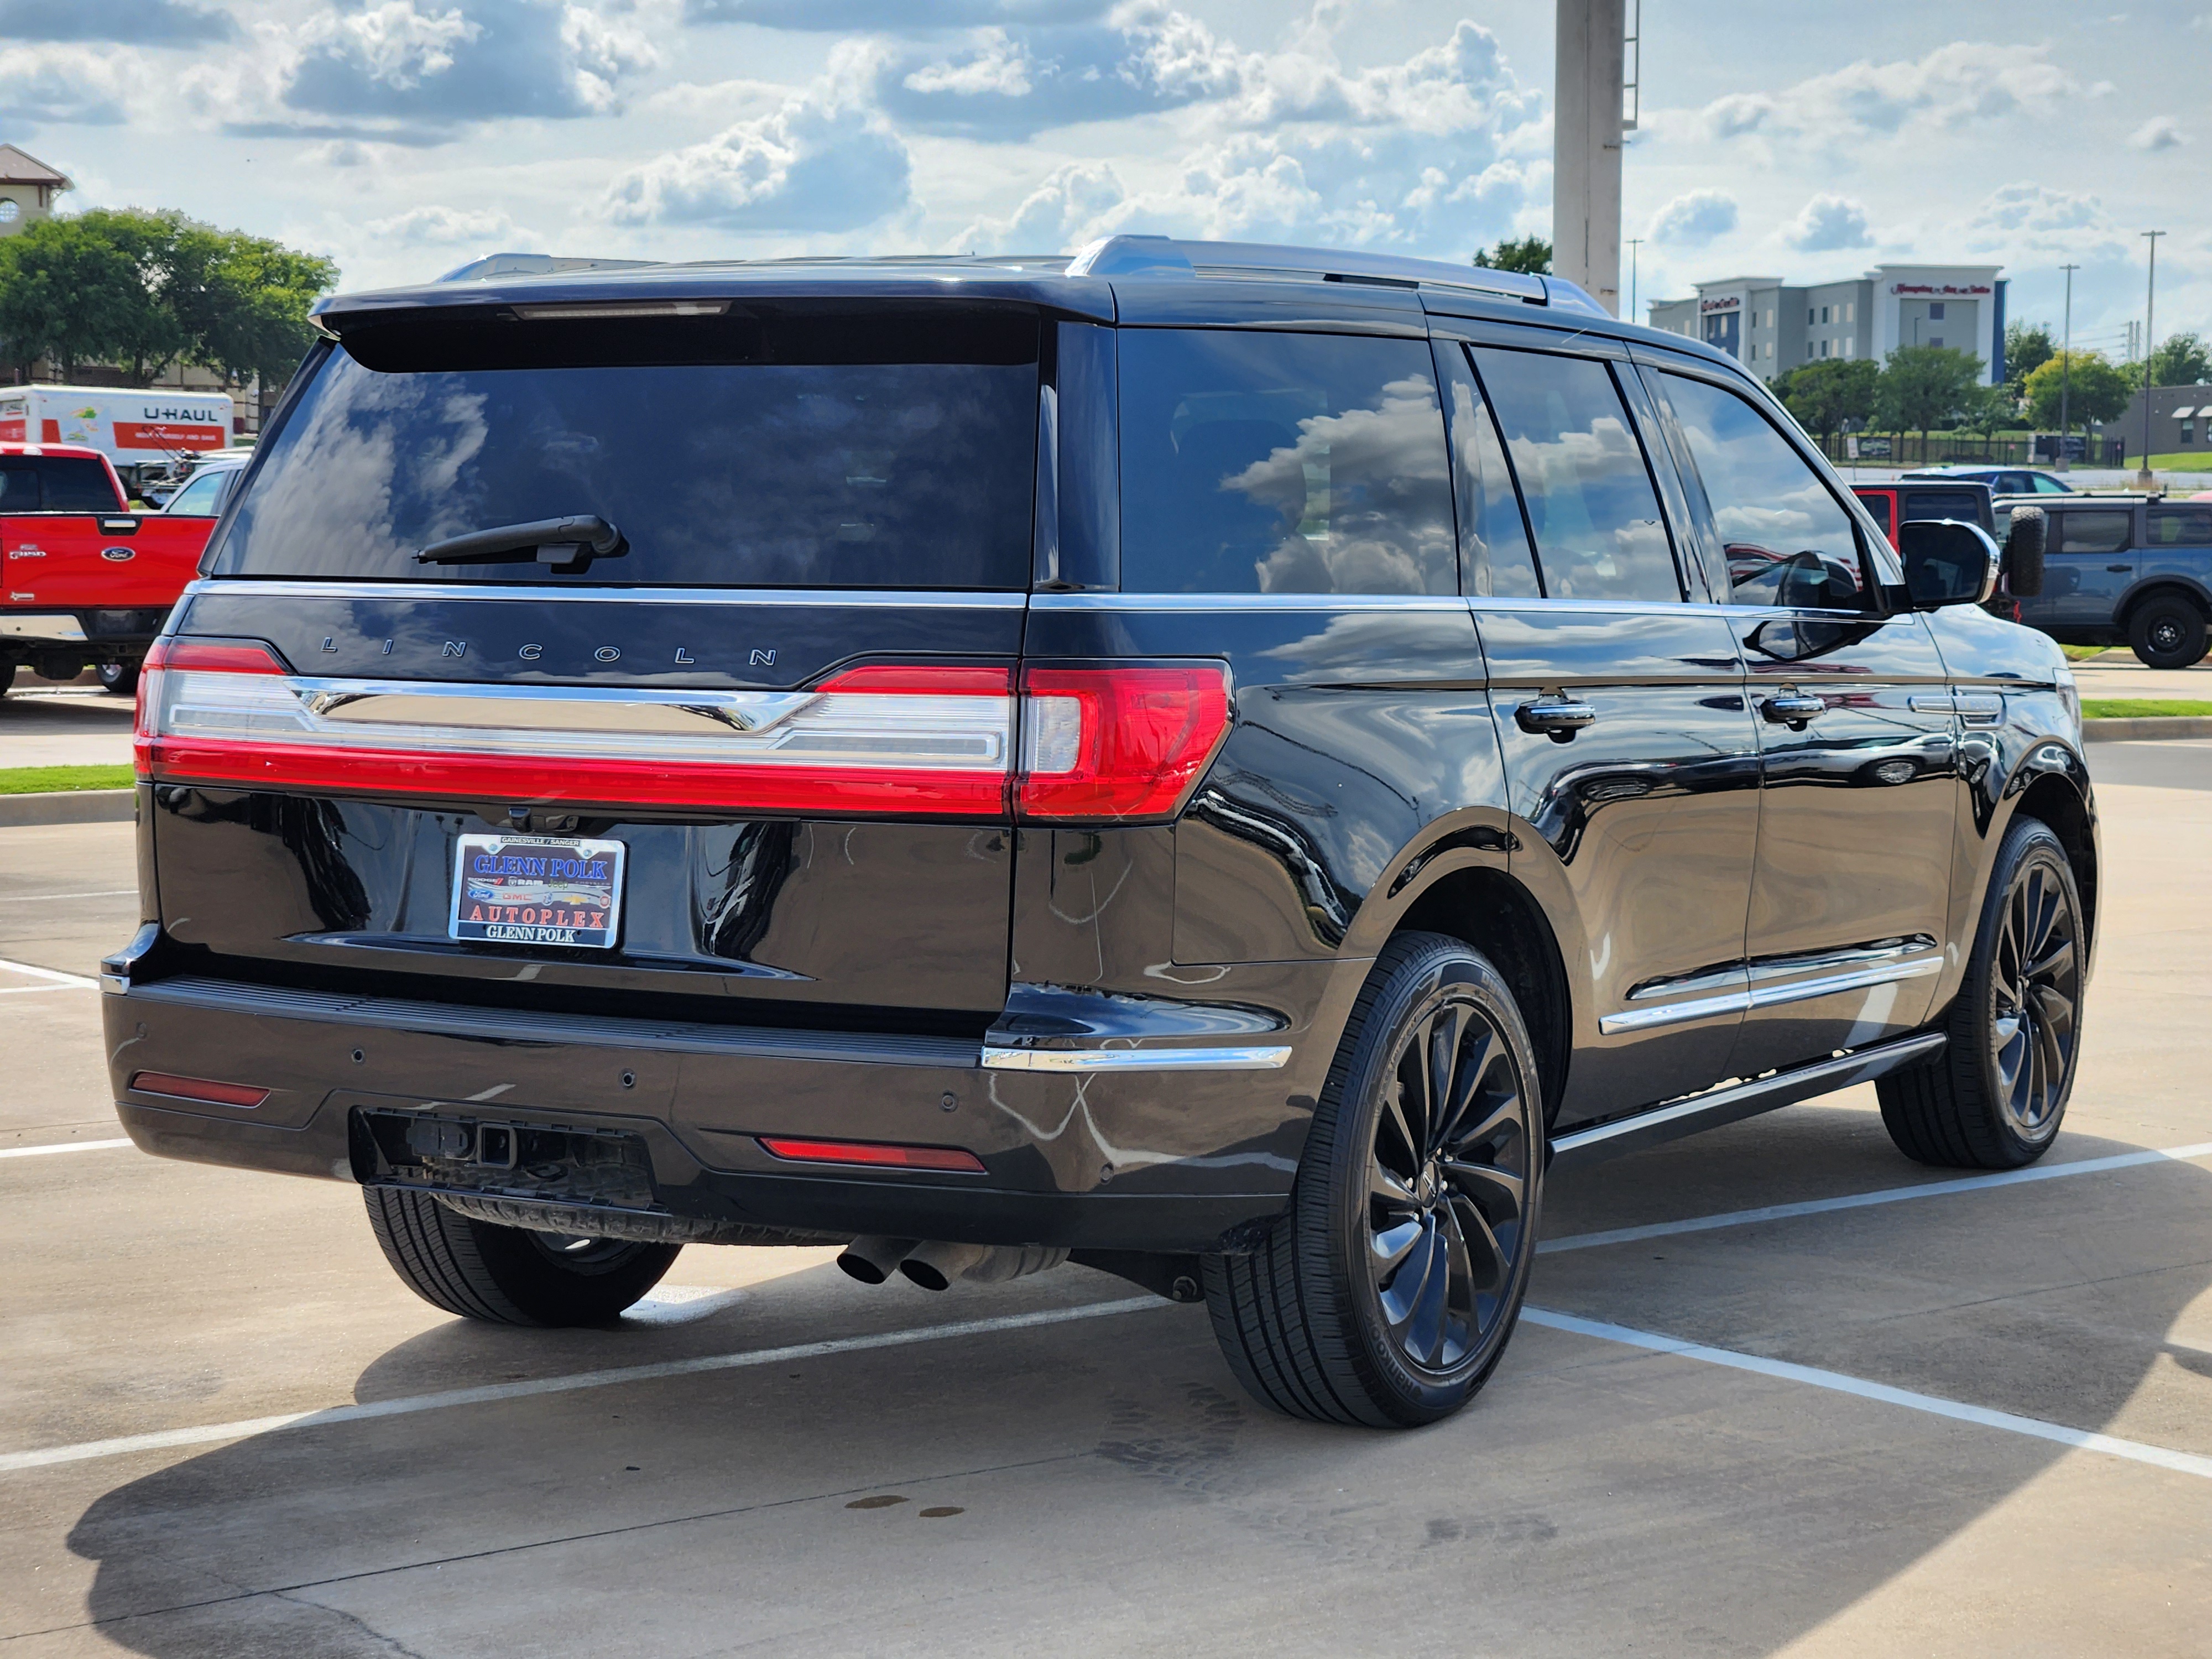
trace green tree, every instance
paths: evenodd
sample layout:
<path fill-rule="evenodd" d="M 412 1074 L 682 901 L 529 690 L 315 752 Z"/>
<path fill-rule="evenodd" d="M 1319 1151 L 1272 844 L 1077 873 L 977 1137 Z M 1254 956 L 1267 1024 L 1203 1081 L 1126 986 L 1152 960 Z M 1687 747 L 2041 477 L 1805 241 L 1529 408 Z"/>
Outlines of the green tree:
<path fill-rule="evenodd" d="M 147 300 L 143 278 L 131 249 L 118 245 L 102 225 L 80 216 L 41 221 L 0 243 L 0 339 L 8 359 L 21 368 L 45 356 L 71 378 L 80 364 L 105 360 L 115 353 L 118 342 L 137 333 L 135 316 Z"/>
<path fill-rule="evenodd" d="M 187 335 L 185 354 L 191 362 L 221 370 L 240 385 L 258 374 L 264 388 L 282 386 L 314 337 L 307 317 L 316 296 L 335 286 L 338 268 L 328 259 L 293 251 L 270 240 L 188 222 L 177 238 L 169 271 L 168 301 Z"/>
<path fill-rule="evenodd" d="M 2008 425 L 2018 417 L 2021 398 L 2009 382 L 1972 387 L 1960 416 L 1965 427 L 1988 438 L 2001 428 Z"/>
<path fill-rule="evenodd" d="M 72 377 L 82 363 L 117 363 L 137 384 L 149 384 L 178 358 L 219 369 L 236 385 L 259 374 L 265 387 L 282 385 L 313 337 L 306 319 L 315 296 L 335 284 L 337 268 L 326 259 L 287 249 L 274 241 L 196 222 L 174 211 L 96 210 L 36 225 L 0 244 L 0 354 L 20 367 L 44 356 Z"/>
<path fill-rule="evenodd" d="M 1521 273 L 1544 275 L 1551 273 L 1553 248 L 1550 240 L 1533 234 L 1521 239 L 1501 239 L 1494 248 L 1480 251 L 1474 256 L 1473 264 L 1478 267 Z"/>
<path fill-rule="evenodd" d="M 2079 349 L 2071 354 L 2069 374 L 2067 353 L 2062 352 L 2034 371 L 2027 379 L 2027 390 L 2030 416 L 2039 428 L 2056 429 L 2060 424 L 2062 380 L 2066 384 L 2067 422 L 2077 428 L 2087 422 L 2110 420 L 2124 411 L 2139 380 L 2133 372 L 2114 366 L 2100 353 Z"/>
<path fill-rule="evenodd" d="M 1924 447 L 1928 430 L 1952 422 L 1966 410 L 1978 383 L 1982 367 L 1980 360 L 1972 351 L 1935 346 L 1900 347 L 1889 352 L 1878 382 L 1877 416 L 1881 423 L 1896 431 L 1918 431 Z"/>
<path fill-rule="evenodd" d="M 1871 360 L 1829 358 L 1799 366 L 1779 378 L 1774 390 L 1802 426 L 1826 441 L 1849 420 L 1866 421 L 1874 415 L 1881 370 Z"/>
<path fill-rule="evenodd" d="M 2023 396 L 2027 378 L 2055 354 L 2058 348 L 2049 325 L 2016 321 L 2008 325 L 2003 340 L 2007 383 L 2013 387 L 2015 399 Z"/>
<path fill-rule="evenodd" d="M 2159 343 L 2150 356 L 2151 384 L 2158 386 L 2194 385 L 2212 381 L 2212 350 L 2195 331 L 2174 332 Z"/>

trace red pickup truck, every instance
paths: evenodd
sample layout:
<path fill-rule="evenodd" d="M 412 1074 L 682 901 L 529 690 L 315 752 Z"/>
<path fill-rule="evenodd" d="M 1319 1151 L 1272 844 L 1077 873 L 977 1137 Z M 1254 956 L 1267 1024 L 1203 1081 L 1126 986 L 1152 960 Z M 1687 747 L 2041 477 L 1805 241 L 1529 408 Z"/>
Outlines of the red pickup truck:
<path fill-rule="evenodd" d="M 126 694 L 135 690 L 140 661 L 196 567 L 216 521 L 214 517 L 132 514 L 114 468 L 99 451 L 75 446 L 0 444 L 0 693 L 26 664 L 50 679 L 70 679 L 92 665 L 109 690 Z"/>

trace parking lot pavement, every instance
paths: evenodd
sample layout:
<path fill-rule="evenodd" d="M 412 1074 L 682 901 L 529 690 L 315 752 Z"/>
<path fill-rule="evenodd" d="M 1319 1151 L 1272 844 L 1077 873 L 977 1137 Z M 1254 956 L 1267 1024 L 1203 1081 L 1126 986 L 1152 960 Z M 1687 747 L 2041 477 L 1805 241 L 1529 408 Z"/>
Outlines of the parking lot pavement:
<path fill-rule="evenodd" d="M 2193 895 L 2212 807 L 2212 744 L 2108 744 L 2097 752 L 2109 881 L 2081 1084 L 2060 1145 L 2024 1176 L 1964 1179 L 1900 1159 L 1864 1089 L 1591 1170 L 1553 1186 L 1529 1319 L 1475 1407 L 1432 1430 L 1391 1436 L 1290 1424 L 1245 1401 L 1217 1358 L 1204 1317 L 1082 1268 L 941 1295 L 846 1280 L 822 1251 L 687 1250 L 663 1288 L 617 1329 L 537 1334 L 473 1327 L 421 1305 L 387 1273 L 349 1188 L 161 1162 L 118 1148 L 100 1067 L 96 992 L 67 985 L 0 999 L 0 1638 L 22 1655 L 457 1655 L 1146 1653 L 2201 1653 L 2212 1601 L 2212 1115 L 2203 1108 L 2212 921 Z M 0 830 L 0 960 L 78 976 L 131 929 L 129 826 Z"/>
<path fill-rule="evenodd" d="M 59 765 L 128 763 L 131 758 L 131 738 L 134 712 L 133 700 L 91 689 L 18 690 L 0 696 L 0 768 Z"/>

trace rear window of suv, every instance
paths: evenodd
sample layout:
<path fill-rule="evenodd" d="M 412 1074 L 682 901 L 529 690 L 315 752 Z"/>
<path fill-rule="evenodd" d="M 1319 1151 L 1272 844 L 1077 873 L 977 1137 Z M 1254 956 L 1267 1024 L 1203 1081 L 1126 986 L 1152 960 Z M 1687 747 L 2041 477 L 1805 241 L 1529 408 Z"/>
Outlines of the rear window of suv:
<path fill-rule="evenodd" d="M 475 531 L 569 515 L 601 516 L 623 532 L 629 551 L 590 567 L 592 585 L 1012 589 L 1028 586 L 1038 404 L 1038 321 L 1031 312 L 952 304 L 859 313 L 797 308 L 701 317 L 538 320 L 494 313 L 356 330 L 325 356 L 263 456 L 212 567 L 225 576 L 574 584 L 524 554 L 496 562 L 425 566 L 414 557 L 424 545 Z"/>

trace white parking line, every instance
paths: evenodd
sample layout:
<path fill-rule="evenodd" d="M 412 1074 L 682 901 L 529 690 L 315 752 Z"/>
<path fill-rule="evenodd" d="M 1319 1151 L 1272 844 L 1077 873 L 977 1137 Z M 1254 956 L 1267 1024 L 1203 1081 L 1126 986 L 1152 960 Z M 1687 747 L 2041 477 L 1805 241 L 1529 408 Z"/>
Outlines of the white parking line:
<path fill-rule="evenodd" d="M 1539 1326 L 1814 1387 L 2212 1480 L 2212 1457 L 2179 1451 L 1904 1389 L 1825 1370 L 1693 1343 L 1658 1334 L 1526 1306 L 1521 1318 Z"/>
<path fill-rule="evenodd" d="M 2021 1170 L 1710 1215 L 1676 1221 L 1576 1235 L 1540 1242 L 1539 1255 L 1632 1243 L 1674 1235 L 1733 1227 L 1826 1212 L 2100 1173 L 2166 1162 L 2186 1161 L 2212 1156 L 2212 1141 L 2054 1164 L 2039 1164 Z"/>
<path fill-rule="evenodd" d="M 0 971 L 10 971 L 64 987 L 97 989 L 100 982 L 94 979 L 6 959 L 0 959 Z"/>
<path fill-rule="evenodd" d="M 552 1377 L 476 1387 L 325 1409 L 171 1430 L 0 1455 L 0 1474 L 137 1453 L 225 1442 L 295 1427 L 313 1427 L 666 1378 L 736 1370 L 985 1334 L 1036 1328 L 1174 1304 L 1150 1295 L 1121 1300 L 759 1350 L 706 1356 Z"/>
<path fill-rule="evenodd" d="M 120 1138 L 0 1148 L 0 1158 L 25 1158 L 94 1150 L 114 1149 L 131 1146 L 134 1143 L 126 1138 Z"/>
<path fill-rule="evenodd" d="M 0 895 L 0 903 L 48 902 L 131 896 L 137 896 L 137 889 L 106 890 L 88 892 L 51 894 Z"/>

